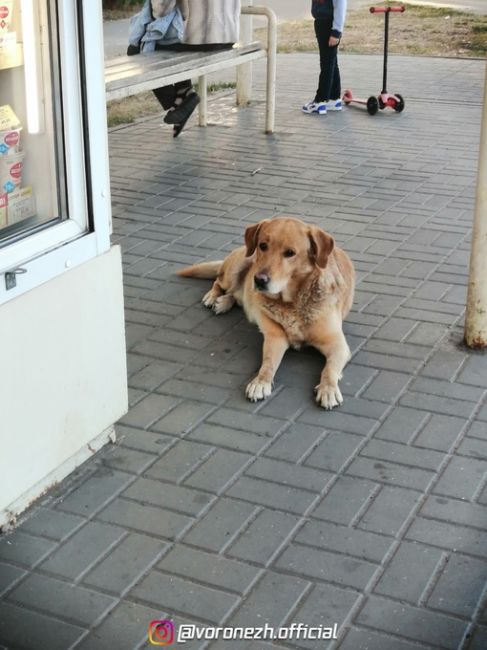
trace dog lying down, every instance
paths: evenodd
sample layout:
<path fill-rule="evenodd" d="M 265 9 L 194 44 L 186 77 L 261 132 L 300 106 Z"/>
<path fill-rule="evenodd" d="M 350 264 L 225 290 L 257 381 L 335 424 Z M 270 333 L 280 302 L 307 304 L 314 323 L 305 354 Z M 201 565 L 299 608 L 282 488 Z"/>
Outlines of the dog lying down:
<path fill-rule="evenodd" d="M 297 349 L 304 345 L 315 346 L 326 358 L 326 364 L 321 374 L 320 382 L 316 387 L 316 400 L 324 409 L 332 409 L 343 401 L 338 382 L 351 355 L 342 328 L 342 322 L 348 313 L 353 302 L 354 284 L 354 267 L 348 255 L 336 246 L 332 237 L 316 226 L 307 224 L 295 218 L 282 217 L 272 220 L 264 220 L 245 229 L 245 245 L 233 251 L 223 261 L 205 262 L 178 271 L 179 276 L 215 279 L 213 286 L 203 298 L 203 304 L 218 314 L 226 313 L 236 302 L 243 307 L 249 321 L 257 324 L 264 337 L 262 365 L 257 375 L 246 387 L 246 396 L 251 401 L 263 400 L 271 394 L 273 379 L 285 352 L 290 346 Z"/>

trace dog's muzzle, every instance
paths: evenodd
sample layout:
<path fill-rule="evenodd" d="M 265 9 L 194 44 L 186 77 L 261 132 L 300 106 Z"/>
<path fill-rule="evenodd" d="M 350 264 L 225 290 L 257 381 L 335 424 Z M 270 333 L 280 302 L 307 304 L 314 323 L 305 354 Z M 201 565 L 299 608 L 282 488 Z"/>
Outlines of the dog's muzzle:
<path fill-rule="evenodd" d="M 270 279 L 268 275 L 264 273 L 257 273 L 254 277 L 254 284 L 256 289 L 260 291 L 264 291 L 267 290 L 268 285 L 270 281 Z"/>

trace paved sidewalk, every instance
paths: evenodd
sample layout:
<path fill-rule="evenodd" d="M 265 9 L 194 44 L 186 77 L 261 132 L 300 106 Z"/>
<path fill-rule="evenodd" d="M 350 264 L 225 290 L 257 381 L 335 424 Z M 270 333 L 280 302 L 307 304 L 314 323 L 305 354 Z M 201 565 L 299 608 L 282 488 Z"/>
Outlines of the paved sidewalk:
<path fill-rule="evenodd" d="M 473 215 L 484 61 L 392 57 L 390 64 L 391 90 L 401 92 L 407 101 L 404 114 L 382 113 L 372 118 L 358 107 L 324 117 L 302 115 L 298 107 L 314 93 L 318 63 L 315 54 L 279 56 L 276 136 L 263 136 L 263 104 L 236 111 L 228 94 L 210 103 L 210 127 L 199 130 L 194 120 L 176 141 L 159 117 L 110 131 L 114 237 L 124 250 L 130 410 L 117 427 L 118 443 L 99 453 L 39 502 L 12 534 L 0 538 L 0 649 L 92 650 L 149 648 L 146 630 L 150 620 L 171 616 L 177 624 L 241 626 L 338 625 L 338 641 L 188 641 L 184 647 L 237 650 L 324 648 L 346 650 L 481 650 L 487 647 L 486 581 L 487 577 L 487 356 L 461 347 L 470 231 Z M 176 278 L 173 270 L 192 261 L 220 258 L 241 242 L 245 225 L 279 214 L 296 215 L 326 228 L 353 257 L 359 276 L 355 305 L 344 329 L 354 354 L 341 382 L 345 403 L 328 413 L 315 406 L 312 392 L 323 362 L 315 351 L 288 352 L 278 373 L 273 397 L 260 404 L 248 404 L 242 390 L 258 366 L 261 338 L 238 309 L 217 318 L 199 303 L 209 282 Z M 341 56 L 343 77 L 359 96 L 380 90 L 381 57 Z M 255 74 L 262 99 L 262 69 Z"/>

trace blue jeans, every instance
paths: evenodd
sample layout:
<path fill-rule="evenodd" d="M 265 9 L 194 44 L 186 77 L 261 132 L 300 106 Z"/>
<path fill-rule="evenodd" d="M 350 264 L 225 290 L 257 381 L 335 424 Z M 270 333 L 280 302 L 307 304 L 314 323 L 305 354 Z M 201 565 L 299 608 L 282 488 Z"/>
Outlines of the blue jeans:
<path fill-rule="evenodd" d="M 331 99 L 338 99 L 341 95 L 341 84 L 337 56 L 338 45 L 331 47 L 327 44 L 331 34 L 332 24 L 332 19 L 322 18 L 314 20 L 315 32 L 319 48 L 320 56 L 320 68 L 319 85 L 316 92 L 315 101 L 327 101 Z"/>

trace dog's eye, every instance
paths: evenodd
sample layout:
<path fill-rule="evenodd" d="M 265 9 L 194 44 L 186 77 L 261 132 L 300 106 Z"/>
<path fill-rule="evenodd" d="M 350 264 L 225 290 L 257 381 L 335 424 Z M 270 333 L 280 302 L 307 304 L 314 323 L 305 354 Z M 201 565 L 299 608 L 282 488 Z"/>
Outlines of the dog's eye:
<path fill-rule="evenodd" d="M 266 251 L 268 248 L 268 244 L 263 242 L 259 244 L 259 247 L 261 251 Z"/>
<path fill-rule="evenodd" d="M 283 255 L 287 258 L 293 257 L 295 255 L 295 251 L 291 250 L 292 249 L 288 249 L 284 251 Z"/>

